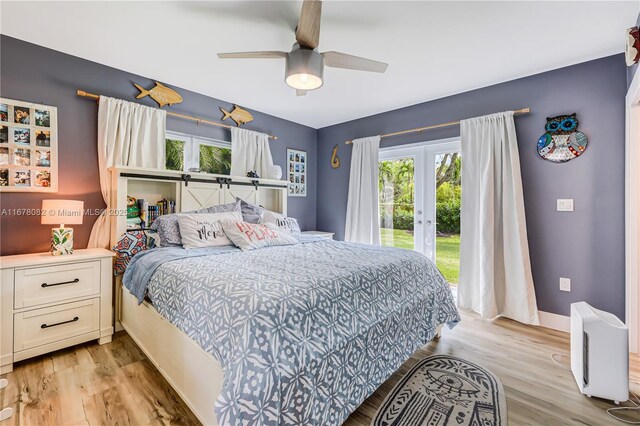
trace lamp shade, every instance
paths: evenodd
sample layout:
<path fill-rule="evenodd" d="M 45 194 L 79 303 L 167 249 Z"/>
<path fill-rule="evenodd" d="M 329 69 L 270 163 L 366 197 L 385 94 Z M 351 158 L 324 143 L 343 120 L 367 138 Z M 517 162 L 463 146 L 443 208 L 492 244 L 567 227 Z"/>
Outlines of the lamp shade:
<path fill-rule="evenodd" d="M 300 48 L 298 47 L 291 51 L 286 58 L 286 65 L 285 80 L 286 84 L 295 89 L 308 91 L 317 89 L 323 85 L 323 70 L 324 64 L 322 55 L 314 50 Z"/>
<path fill-rule="evenodd" d="M 41 224 L 58 225 L 71 225 L 82 224 L 83 220 L 83 214 L 84 202 L 75 200 L 42 200 L 42 209 Z"/>

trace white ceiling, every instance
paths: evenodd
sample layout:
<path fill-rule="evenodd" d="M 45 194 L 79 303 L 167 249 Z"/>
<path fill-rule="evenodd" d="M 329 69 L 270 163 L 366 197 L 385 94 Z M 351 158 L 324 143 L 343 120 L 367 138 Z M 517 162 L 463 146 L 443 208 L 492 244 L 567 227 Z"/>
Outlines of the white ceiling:
<path fill-rule="evenodd" d="M 320 51 L 335 50 L 390 63 L 385 75 L 326 68 L 324 87 L 299 98 L 284 84 L 284 60 L 219 60 L 216 52 L 258 50 L 290 50 L 301 2 L 6 2 L 0 2 L 0 31 L 7 35 L 214 97 L 317 128 L 621 52 L 625 49 L 623 30 L 635 24 L 640 2 L 635 0 L 590 2 L 470 2 L 326 1 L 323 6 Z"/>

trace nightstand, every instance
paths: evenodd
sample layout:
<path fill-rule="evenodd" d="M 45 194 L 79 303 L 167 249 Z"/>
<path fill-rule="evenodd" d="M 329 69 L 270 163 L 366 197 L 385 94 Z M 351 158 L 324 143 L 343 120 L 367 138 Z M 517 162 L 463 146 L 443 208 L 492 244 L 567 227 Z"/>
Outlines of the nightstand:
<path fill-rule="evenodd" d="M 0 257 L 0 374 L 11 372 L 15 362 L 98 338 L 100 344 L 109 343 L 113 334 L 112 319 L 112 262 L 113 252 L 104 249 L 75 250 L 71 255 L 53 256 L 49 253 L 30 254 Z"/>
<path fill-rule="evenodd" d="M 302 234 L 316 236 L 327 239 L 332 240 L 334 236 L 334 232 L 314 231 L 303 231 Z"/>

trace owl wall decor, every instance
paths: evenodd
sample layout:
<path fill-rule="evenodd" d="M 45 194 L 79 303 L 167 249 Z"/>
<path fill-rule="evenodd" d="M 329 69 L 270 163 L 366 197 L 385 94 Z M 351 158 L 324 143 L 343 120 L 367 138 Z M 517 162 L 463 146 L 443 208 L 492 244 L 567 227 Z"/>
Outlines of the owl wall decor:
<path fill-rule="evenodd" d="M 537 149 L 540 156 L 545 159 L 554 162 L 560 163 L 569 161 L 581 155 L 586 150 L 588 142 L 586 134 L 576 130 L 580 122 L 576 119 L 576 113 L 569 115 L 564 115 L 548 118 L 545 127 L 546 133 L 541 136 L 537 145 Z"/>

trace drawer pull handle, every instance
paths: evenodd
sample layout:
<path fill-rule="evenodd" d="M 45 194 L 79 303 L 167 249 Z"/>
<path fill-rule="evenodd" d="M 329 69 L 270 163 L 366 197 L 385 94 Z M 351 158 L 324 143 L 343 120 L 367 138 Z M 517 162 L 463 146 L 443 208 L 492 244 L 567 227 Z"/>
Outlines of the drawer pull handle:
<path fill-rule="evenodd" d="M 43 329 L 56 326 L 65 324 L 75 322 L 79 320 L 79 317 L 75 316 L 73 319 L 57 323 L 51 324 L 42 324 L 41 327 Z"/>
<path fill-rule="evenodd" d="M 76 283 L 80 281 L 78 278 L 73 279 L 75 280 L 62 282 L 49 284 L 47 283 L 42 283 L 41 286 L 43 288 L 61 285 L 68 284 Z"/>

